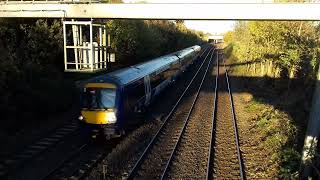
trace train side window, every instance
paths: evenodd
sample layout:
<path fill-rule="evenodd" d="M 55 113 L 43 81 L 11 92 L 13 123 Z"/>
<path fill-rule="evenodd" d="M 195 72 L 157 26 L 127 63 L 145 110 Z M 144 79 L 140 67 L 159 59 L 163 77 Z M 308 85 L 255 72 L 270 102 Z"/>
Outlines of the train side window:
<path fill-rule="evenodd" d="M 140 99 L 145 95 L 145 93 L 143 79 L 142 80 L 138 80 L 138 81 L 133 83 L 128 86 L 128 105 L 129 107 L 133 107 L 138 101 Z"/>
<path fill-rule="evenodd" d="M 173 76 L 175 76 L 173 75 L 177 72 L 179 65 L 178 63 L 172 63 L 168 69 L 163 72 L 164 77 L 164 81 L 165 80 Z"/>
<path fill-rule="evenodd" d="M 162 72 L 156 75 L 155 74 L 151 76 L 150 80 L 151 82 L 151 87 L 152 89 L 155 88 L 164 81 L 164 75 L 163 77 L 164 72 Z"/>

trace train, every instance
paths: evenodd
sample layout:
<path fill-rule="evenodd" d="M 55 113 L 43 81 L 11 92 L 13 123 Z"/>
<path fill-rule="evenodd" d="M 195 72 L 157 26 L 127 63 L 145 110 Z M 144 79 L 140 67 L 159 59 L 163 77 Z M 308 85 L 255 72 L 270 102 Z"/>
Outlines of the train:
<path fill-rule="evenodd" d="M 195 60 L 199 59 L 199 54 L 201 50 L 201 46 L 195 45 L 170 54 L 159 57 L 146 62 L 131 66 L 91 78 L 82 82 L 80 88 L 80 110 L 79 121 L 82 128 L 94 138 L 102 134 L 105 138 L 109 139 L 123 135 L 129 127 L 136 123 L 135 114 L 143 112 L 152 102 L 157 96 L 161 92 L 170 84 L 174 82 Z"/>

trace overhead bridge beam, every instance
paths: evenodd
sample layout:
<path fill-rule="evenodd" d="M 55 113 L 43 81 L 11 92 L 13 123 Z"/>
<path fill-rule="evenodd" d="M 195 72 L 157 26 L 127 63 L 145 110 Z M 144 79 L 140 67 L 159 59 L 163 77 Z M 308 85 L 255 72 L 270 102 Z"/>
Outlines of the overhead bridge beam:
<path fill-rule="evenodd" d="M 111 4 L 99 3 L 77 4 L 73 3 L 69 4 L 56 1 L 30 1 L 28 3 L 21 1 L 9 1 L 9 3 L 2 1 L 0 4 L 0 17 L 11 18 L 11 17 L 28 18 L 100 18 L 123 19 L 165 19 L 212 20 L 320 20 L 320 4 L 315 3 L 305 4 L 239 4 L 176 4 Z"/>

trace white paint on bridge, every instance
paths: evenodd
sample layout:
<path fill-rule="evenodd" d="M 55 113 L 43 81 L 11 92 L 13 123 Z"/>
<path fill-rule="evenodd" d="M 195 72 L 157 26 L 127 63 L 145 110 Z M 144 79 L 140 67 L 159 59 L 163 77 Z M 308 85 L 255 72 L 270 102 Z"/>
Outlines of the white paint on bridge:
<path fill-rule="evenodd" d="M 212 35 L 208 37 L 209 39 L 222 40 L 223 39 L 223 35 Z"/>
<path fill-rule="evenodd" d="M 124 4 L 117 4 L 95 3 L 87 1 L 87 3 L 82 2 L 80 3 L 61 1 L 0 1 L 0 17 L 19 17 L 42 18 L 103 18 L 126 19 L 178 19 L 201 20 L 320 20 L 320 15 L 319 11 L 320 7 L 320 3 L 299 3 L 293 4 L 265 3 L 261 4 L 255 3 L 244 3 L 233 4 L 229 3 L 209 4 Z"/>

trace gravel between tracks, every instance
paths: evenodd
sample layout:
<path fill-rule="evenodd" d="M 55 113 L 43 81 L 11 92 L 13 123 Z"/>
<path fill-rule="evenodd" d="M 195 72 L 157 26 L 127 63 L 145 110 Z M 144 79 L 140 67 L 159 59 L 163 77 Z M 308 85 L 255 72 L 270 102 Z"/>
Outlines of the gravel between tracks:
<path fill-rule="evenodd" d="M 215 121 L 216 121 L 215 134 L 214 152 L 213 165 L 213 179 L 240 179 L 240 174 L 239 163 L 237 158 L 237 154 L 232 116 L 231 107 L 230 97 L 228 93 L 224 67 L 219 65 L 219 72 L 217 100 L 217 109 Z M 220 64 L 223 64 L 222 60 L 220 58 Z"/>
<path fill-rule="evenodd" d="M 209 148 L 210 139 L 211 135 L 211 128 L 213 112 L 214 94 L 215 78 L 216 72 L 214 67 L 216 63 L 215 60 L 215 56 L 213 56 L 213 59 L 207 75 L 195 106 L 190 118 L 187 126 L 177 150 L 176 156 L 174 158 L 168 174 L 169 179 L 205 179 Z"/>
<path fill-rule="evenodd" d="M 175 144 L 176 143 L 184 125 L 185 120 L 187 117 L 193 102 L 196 97 L 199 84 L 205 74 L 205 69 L 207 68 L 210 58 L 210 54 L 201 69 L 199 73 L 195 78 L 189 89 L 186 93 L 181 102 L 175 111 L 172 116 L 168 121 L 160 135 L 157 139 L 156 142 L 149 153 L 147 155 L 141 166 L 140 170 L 138 172 L 138 178 L 144 178 L 151 179 L 160 178 L 160 176 L 164 170 L 165 166 L 169 159 L 171 153 L 174 148 Z"/>

